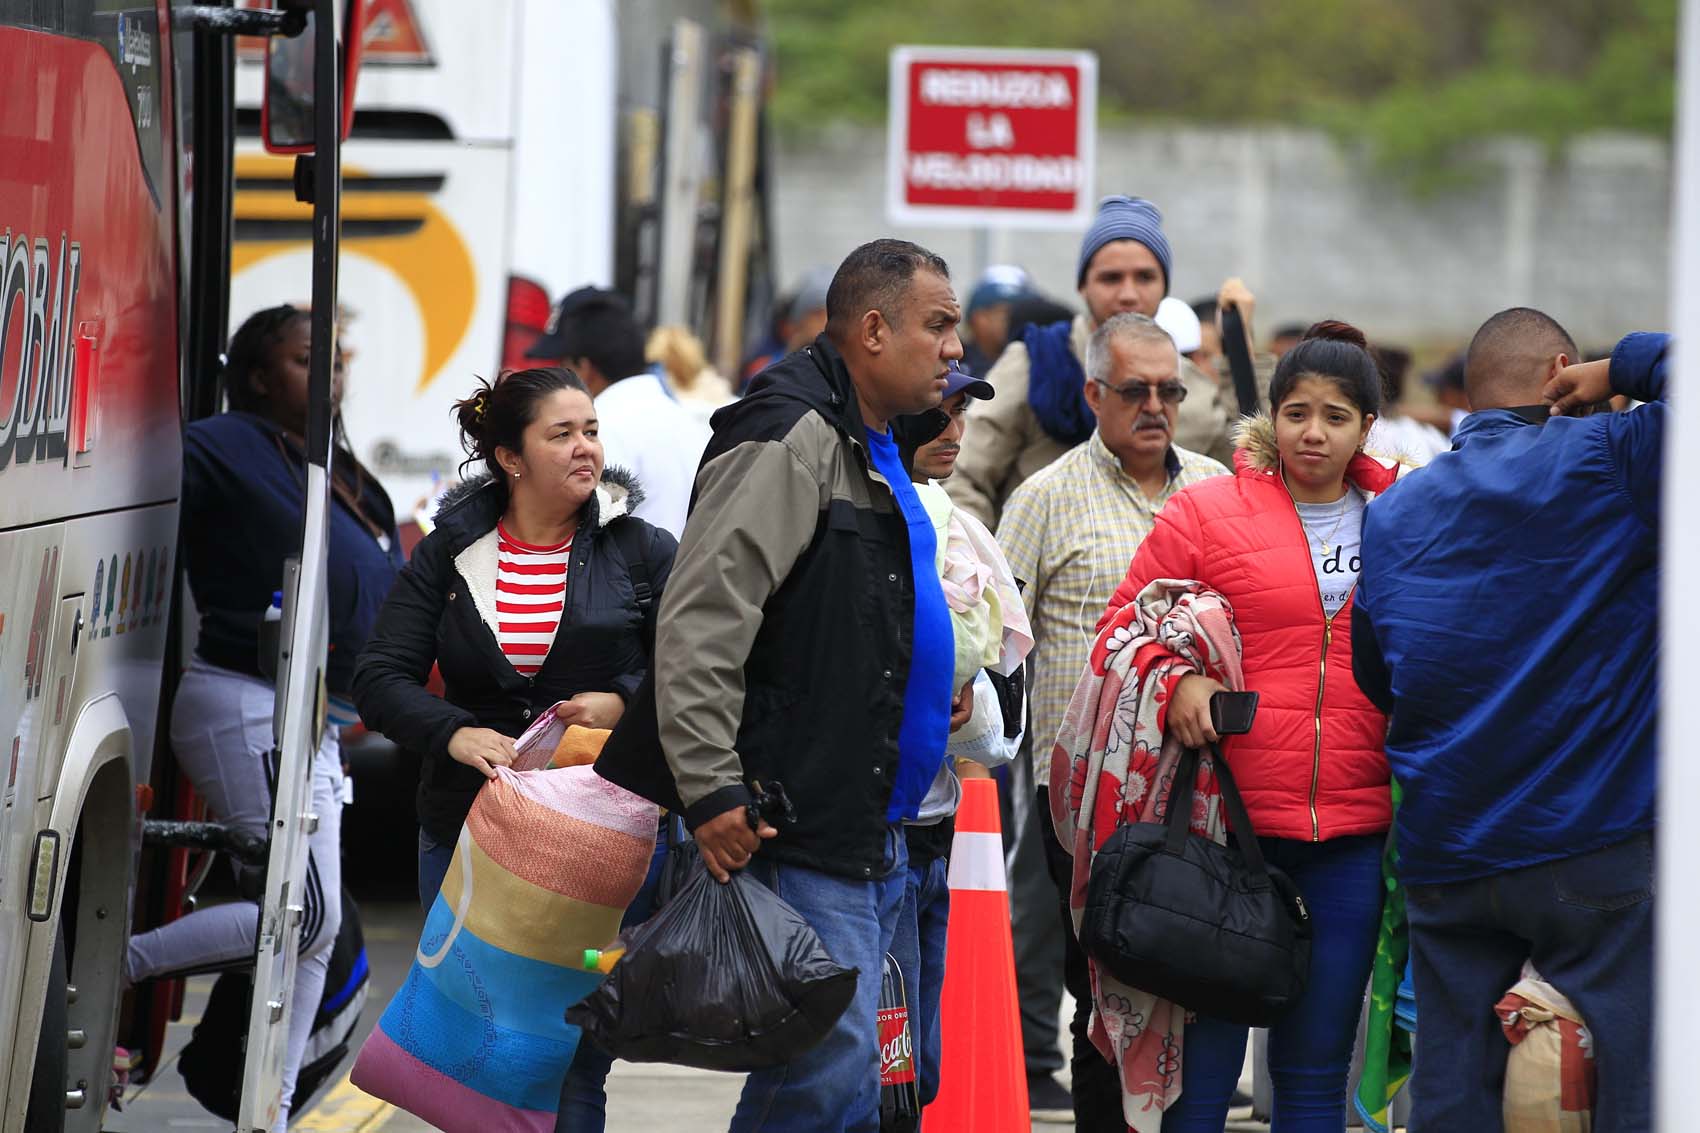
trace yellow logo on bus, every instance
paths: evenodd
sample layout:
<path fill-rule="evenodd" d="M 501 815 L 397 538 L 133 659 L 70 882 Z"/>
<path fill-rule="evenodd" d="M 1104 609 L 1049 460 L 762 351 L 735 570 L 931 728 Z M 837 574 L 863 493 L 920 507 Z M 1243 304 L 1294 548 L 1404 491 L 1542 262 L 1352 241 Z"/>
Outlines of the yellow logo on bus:
<path fill-rule="evenodd" d="M 391 268 L 413 296 L 423 318 L 425 339 L 424 361 L 415 388 L 423 390 L 459 347 L 471 327 L 476 293 L 475 267 L 470 251 L 446 215 L 431 202 L 428 190 L 413 189 L 366 191 L 350 188 L 362 181 L 381 183 L 387 178 L 345 165 L 342 199 L 343 247 Z M 245 154 L 236 156 L 237 187 L 233 204 L 238 233 L 232 252 L 233 274 L 274 256 L 310 245 L 311 206 L 295 200 L 291 186 L 293 163 L 290 158 L 261 154 Z M 275 225 L 274 234 L 253 234 L 261 225 Z"/>

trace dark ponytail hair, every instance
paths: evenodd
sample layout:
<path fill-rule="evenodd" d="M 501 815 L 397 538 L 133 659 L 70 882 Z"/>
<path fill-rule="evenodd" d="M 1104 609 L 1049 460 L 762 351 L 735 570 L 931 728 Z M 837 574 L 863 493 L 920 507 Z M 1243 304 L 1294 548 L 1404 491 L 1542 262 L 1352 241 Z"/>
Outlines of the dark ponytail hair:
<path fill-rule="evenodd" d="M 281 340 L 285 331 L 297 319 L 305 319 L 308 313 L 287 303 L 258 311 L 248 317 L 229 341 L 222 376 L 230 408 L 239 411 L 264 414 L 263 399 L 254 388 L 250 379 L 253 372 L 265 370 L 270 362 L 270 353 Z"/>
<path fill-rule="evenodd" d="M 309 311 L 282 303 L 251 314 L 229 339 L 222 376 L 229 409 L 269 417 L 266 401 L 254 388 L 250 377 L 270 364 L 270 352 L 277 346 L 286 330 L 298 319 L 308 319 Z M 381 488 L 356 457 L 346 434 L 340 409 L 336 409 L 332 421 L 334 455 L 330 488 L 375 538 L 388 538 L 384 525 L 368 506 L 369 494 L 384 495 Z M 273 441 L 285 462 L 295 471 L 305 489 L 305 449 L 299 436 L 274 434 Z"/>
<path fill-rule="evenodd" d="M 1344 321 L 1326 320 L 1309 326 L 1298 344 L 1281 357 L 1272 378 L 1269 391 L 1271 411 L 1276 412 L 1301 378 L 1317 377 L 1334 383 L 1364 416 L 1380 415 L 1383 386 L 1380 372 L 1362 331 Z"/>
<path fill-rule="evenodd" d="M 549 366 L 508 372 L 499 376 L 493 384 L 479 379 L 479 387 L 471 396 L 455 403 L 454 409 L 467 459 L 461 466 L 463 477 L 468 466 L 481 460 L 498 483 L 505 483 L 505 474 L 496 457 L 496 449 L 504 447 L 517 454 L 522 451 L 524 431 L 536 418 L 541 402 L 560 390 L 576 390 L 589 396 L 589 390 L 577 375 L 565 367 Z"/>

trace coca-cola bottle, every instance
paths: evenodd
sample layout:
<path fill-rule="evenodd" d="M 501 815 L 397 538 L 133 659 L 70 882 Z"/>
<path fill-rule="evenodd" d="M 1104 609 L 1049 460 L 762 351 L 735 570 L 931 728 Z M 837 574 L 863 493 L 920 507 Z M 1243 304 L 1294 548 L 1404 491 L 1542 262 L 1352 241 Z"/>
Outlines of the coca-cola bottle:
<path fill-rule="evenodd" d="M 895 959 L 888 953 L 885 958 L 877 1015 L 880 1052 L 880 1126 L 883 1133 L 914 1133 L 919 1129 L 921 1108 L 919 1098 L 911 1025 L 902 973 Z"/>

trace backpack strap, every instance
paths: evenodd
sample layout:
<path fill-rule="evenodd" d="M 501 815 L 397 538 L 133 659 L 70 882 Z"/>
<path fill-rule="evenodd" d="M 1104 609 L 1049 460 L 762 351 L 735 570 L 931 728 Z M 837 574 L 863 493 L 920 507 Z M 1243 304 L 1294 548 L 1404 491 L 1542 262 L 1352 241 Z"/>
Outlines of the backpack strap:
<path fill-rule="evenodd" d="M 629 517 L 612 522 L 606 530 L 625 561 L 640 616 L 642 639 L 646 654 L 653 659 L 656 631 L 656 613 L 650 566 L 644 554 L 644 544 L 647 534 L 647 525 Z"/>

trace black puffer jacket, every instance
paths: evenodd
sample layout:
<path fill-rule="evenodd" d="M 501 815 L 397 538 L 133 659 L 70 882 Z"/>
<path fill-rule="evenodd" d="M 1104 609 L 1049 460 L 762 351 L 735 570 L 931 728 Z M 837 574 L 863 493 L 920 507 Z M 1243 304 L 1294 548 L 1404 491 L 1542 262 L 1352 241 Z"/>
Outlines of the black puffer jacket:
<path fill-rule="evenodd" d="M 484 776 L 452 759 L 447 742 L 462 726 L 486 727 L 516 737 L 555 703 L 586 691 L 613 691 L 629 701 L 649 667 L 646 641 L 653 640 L 622 547 L 636 548 L 657 600 L 669 575 L 677 543 L 669 533 L 628 514 L 642 499 L 641 489 L 623 469 L 609 468 L 587 506 L 571 553 L 562 623 L 539 673 L 528 679 L 511 668 L 479 607 L 493 608 L 495 577 L 493 541 L 479 541 L 493 531 L 506 505 L 503 486 L 484 476 L 451 493 L 437 513 L 436 527 L 416 548 L 385 603 L 353 676 L 353 696 L 366 726 L 422 757 L 417 815 L 425 833 L 442 844 L 453 844 Z M 485 594 L 477 593 L 461 569 L 482 553 L 489 555 Z M 438 698 L 423 687 L 435 663 L 442 673 L 446 697 Z M 628 524 L 640 530 L 615 534 Z"/>

